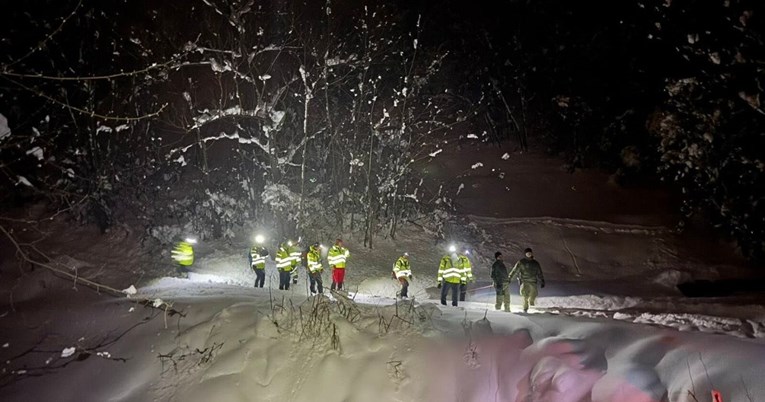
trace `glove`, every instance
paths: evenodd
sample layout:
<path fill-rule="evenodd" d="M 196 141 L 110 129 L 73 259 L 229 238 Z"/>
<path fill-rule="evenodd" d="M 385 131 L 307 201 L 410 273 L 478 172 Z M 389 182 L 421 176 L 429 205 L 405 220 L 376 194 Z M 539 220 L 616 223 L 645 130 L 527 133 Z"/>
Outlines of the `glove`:
<path fill-rule="evenodd" d="M 545 283 L 543 281 L 541 284 L 541 288 L 544 288 L 545 287 Z"/>
<path fill-rule="evenodd" d="M 442 283 L 440 282 L 438 282 L 437 287 L 439 290 L 442 286 Z"/>
<path fill-rule="evenodd" d="M 413 279 L 413 275 L 409 275 L 409 277 L 408 275 L 409 279 Z"/>

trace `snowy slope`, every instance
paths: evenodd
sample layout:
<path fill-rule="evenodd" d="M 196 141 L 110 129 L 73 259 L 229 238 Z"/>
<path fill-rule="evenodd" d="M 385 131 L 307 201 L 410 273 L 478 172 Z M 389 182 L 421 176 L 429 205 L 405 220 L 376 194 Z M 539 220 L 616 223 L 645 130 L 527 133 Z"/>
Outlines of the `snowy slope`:
<path fill-rule="evenodd" d="M 4 332 L 3 358 L 9 360 L 0 392 L 5 400 L 162 401 L 355 401 L 374 400 L 397 401 L 545 401 L 692 401 L 691 391 L 701 400 L 708 400 L 712 388 L 720 390 L 728 401 L 748 401 L 747 395 L 765 395 L 760 373 L 765 369 L 765 343 L 722 335 L 664 329 L 610 320 L 565 317 L 549 314 L 517 314 L 492 311 L 475 302 L 459 308 L 445 307 L 425 301 L 394 304 L 392 299 L 359 295 L 368 304 L 354 303 L 341 298 L 306 297 L 279 291 L 238 287 L 226 284 L 165 279 L 151 287 L 139 289 L 139 295 L 163 299 L 186 316 L 181 317 L 132 303 L 126 299 L 84 305 L 75 311 L 65 312 L 47 328 L 57 335 L 46 337 L 31 353 L 9 359 L 7 355 L 26 335 Z M 88 317 L 86 325 L 73 326 L 60 322 L 71 317 Z M 73 356 L 61 357 L 66 347 L 76 347 Z"/>
<path fill-rule="evenodd" d="M 432 235 L 414 224 L 400 228 L 396 239 L 376 238 L 374 249 L 365 248 L 355 235 L 342 235 L 351 252 L 346 280 L 353 300 L 339 296 L 309 297 L 304 271 L 291 291 L 278 291 L 273 260 L 267 263 L 266 289 L 253 289 L 254 276 L 246 264 L 247 232 L 232 242 L 203 243 L 188 278 L 170 277 L 174 270 L 166 255 L 152 255 L 138 246 L 140 236 L 125 229 L 102 236 L 95 230 L 73 228 L 64 220 L 52 220 L 46 231 L 60 234 L 42 245 L 62 267 L 122 290 L 135 283 L 138 294 L 114 299 L 61 280 L 40 269 L 0 282 L 0 400 L 125 401 L 623 401 L 710 401 L 712 388 L 721 391 L 726 401 L 756 401 L 765 395 L 761 374 L 765 369 L 765 304 L 758 294 L 699 299 L 683 297 L 675 286 L 685 280 L 750 276 L 733 254 L 709 240 L 690 239 L 669 229 L 664 212 L 648 217 L 640 205 L 625 206 L 626 215 L 620 217 L 613 200 L 600 212 L 582 196 L 555 214 L 555 202 L 512 204 L 477 205 L 481 186 L 499 178 L 486 176 L 476 182 L 464 181 L 464 200 L 489 213 L 457 216 L 447 231 L 447 242 L 435 242 Z M 511 262 L 527 247 L 533 247 L 548 280 L 531 315 L 520 313 L 517 285 L 513 286 L 513 313 L 495 312 L 489 274 L 491 256 L 500 249 Z M 437 263 L 450 241 L 471 248 L 477 282 L 470 285 L 469 299 L 458 308 L 443 307 L 434 299 Z M 403 251 L 410 253 L 414 277 L 410 291 L 415 301 L 395 303 L 396 282 L 390 279 L 391 265 Z M 577 176 L 578 184 L 598 191 L 596 179 Z M 571 184 L 548 176 L 541 184 L 547 187 Z M 530 187 L 532 181 L 514 181 L 510 164 L 504 180 Z M 493 167 L 487 159 L 483 166 L 469 171 Z"/>

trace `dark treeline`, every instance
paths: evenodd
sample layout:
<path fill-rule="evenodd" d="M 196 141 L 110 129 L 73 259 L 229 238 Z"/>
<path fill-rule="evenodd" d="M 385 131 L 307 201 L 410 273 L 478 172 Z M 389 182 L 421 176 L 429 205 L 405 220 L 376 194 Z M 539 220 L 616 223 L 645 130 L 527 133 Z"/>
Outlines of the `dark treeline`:
<path fill-rule="evenodd" d="M 620 184 L 661 180 L 680 195 L 685 219 L 699 218 L 719 229 L 719 233 L 737 240 L 743 254 L 761 261 L 765 255 L 765 112 L 760 103 L 764 81 L 763 6 L 760 1 L 714 1 L 593 1 L 568 2 L 550 1 L 484 2 L 401 2 L 426 15 L 434 16 L 425 32 L 444 39 L 459 61 L 455 68 L 465 72 L 474 90 L 479 87 L 491 96 L 485 101 L 485 117 L 496 127 L 491 133 L 499 139 L 516 138 L 523 147 L 527 138 L 540 139 L 550 152 L 566 155 L 570 168 L 595 167 L 610 169 Z"/>
<path fill-rule="evenodd" d="M 570 169 L 593 167 L 611 169 L 622 184 L 663 179 L 682 196 L 684 216 L 700 215 L 738 241 L 745 255 L 762 259 L 765 235 L 763 196 L 763 110 L 760 105 L 763 56 L 761 6 L 755 1 L 501 1 L 294 2 L 290 1 L 95 2 L 29 1 L 0 17 L 10 33 L 0 43 L 1 113 L 8 119 L 12 134 L 0 139 L 0 186 L 16 190 L 3 193 L 3 202 L 22 203 L 41 196 L 85 219 L 94 219 L 105 228 L 131 214 L 141 219 L 154 236 L 167 240 L 178 226 L 205 236 L 228 236 L 241 224 L 278 222 L 282 235 L 325 230 L 362 230 L 370 243 L 374 232 L 394 236 L 400 221 L 449 205 L 441 190 L 423 187 L 412 167 L 443 147 L 442 139 L 476 133 L 480 140 L 525 149 L 537 143 L 568 158 Z"/>

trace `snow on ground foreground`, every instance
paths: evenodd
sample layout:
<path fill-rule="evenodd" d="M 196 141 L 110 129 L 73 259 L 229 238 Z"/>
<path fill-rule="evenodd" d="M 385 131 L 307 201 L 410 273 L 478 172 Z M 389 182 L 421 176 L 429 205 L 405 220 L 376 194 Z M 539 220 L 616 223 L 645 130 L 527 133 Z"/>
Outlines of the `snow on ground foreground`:
<path fill-rule="evenodd" d="M 345 240 L 352 251 L 347 278 L 352 301 L 341 296 L 309 296 L 304 271 L 290 291 L 277 290 L 273 260 L 267 263 L 266 288 L 252 289 L 254 276 L 245 263 L 248 245 L 204 245 L 187 278 L 162 278 L 130 290 L 130 298 L 110 299 L 68 287 L 36 293 L 0 309 L 0 400 L 5 401 L 439 401 L 711 401 L 711 390 L 719 390 L 726 401 L 759 401 L 765 393 L 761 375 L 765 370 L 765 308 L 755 299 L 688 299 L 678 293 L 674 285 L 692 275 L 714 278 L 728 267 L 691 261 L 677 253 L 673 235 L 651 227 L 544 218 L 515 220 L 473 217 L 476 226 L 470 241 L 477 282 L 470 285 L 469 301 L 457 308 L 445 307 L 433 300 L 436 267 L 443 250 L 428 235 L 406 227 L 396 242 L 379 240 L 373 249 L 365 249 L 351 238 Z M 498 248 L 511 260 L 526 246 L 534 247 L 548 281 L 532 314 L 519 313 L 517 285 L 513 285 L 513 314 L 493 311 L 494 292 L 488 280 L 489 257 Z M 395 302 L 396 282 L 389 278 L 391 264 L 402 251 L 409 252 L 415 277 L 409 290 L 415 301 Z"/>
<path fill-rule="evenodd" d="M 373 295 L 350 295 L 355 301 L 340 295 L 306 297 L 299 292 L 245 288 L 226 284 L 165 278 L 152 287 L 138 289 L 136 296 L 163 300 L 157 309 L 135 304 L 128 299 L 109 301 L 79 313 L 88 316 L 89 328 L 57 328 L 59 343 L 71 338 L 65 331 L 82 335 L 67 358 L 62 356 L 60 347 L 28 356 L 30 368 L 34 358 L 40 366 L 59 367 L 66 362 L 67 368 L 49 372 L 33 371 L 43 376 L 6 383 L 0 390 L 3 400 L 160 401 L 623 401 L 696 401 L 709 401 L 712 388 L 721 391 L 727 401 L 748 401 L 765 394 L 760 374 L 765 370 L 765 345 L 758 341 L 697 332 L 685 332 L 611 320 L 597 320 L 540 313 L 530 314 L 497 312 L 476 301 L 457 308 L 426 301 L 401 301 Z M 125 338 L 116 343 L 93 340 L 105 333 Z M 105 331 L 107 325 L 115 325 L 114 317 L 122 317 L 122 330 Z M 185 297 L 172 296 L 183 287 L 189 292 Z"/>

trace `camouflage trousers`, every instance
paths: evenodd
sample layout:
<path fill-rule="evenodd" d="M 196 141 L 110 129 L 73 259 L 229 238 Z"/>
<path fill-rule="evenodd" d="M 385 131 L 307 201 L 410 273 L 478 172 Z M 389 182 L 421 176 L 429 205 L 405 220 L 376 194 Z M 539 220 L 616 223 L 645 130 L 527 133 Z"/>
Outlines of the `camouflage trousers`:
<path fill-rule="evenodd" d="M 496 294 L 496 299 L 495 306 L 496 310 L 501 310 L 504 303 L 504 310 L 508 312 L 510 311 L 510 295 L 509 282 L 505 281 L 500 285 L 495 284 Z"/>
<path fill-rule="evenodd" d="M 520 294 L 523 298 L 523 308 L 524 312 L 527 312 L 529 306 L 534 306 L 538 293 L 537 283 L 522 283 L 520 287 Z"/>

